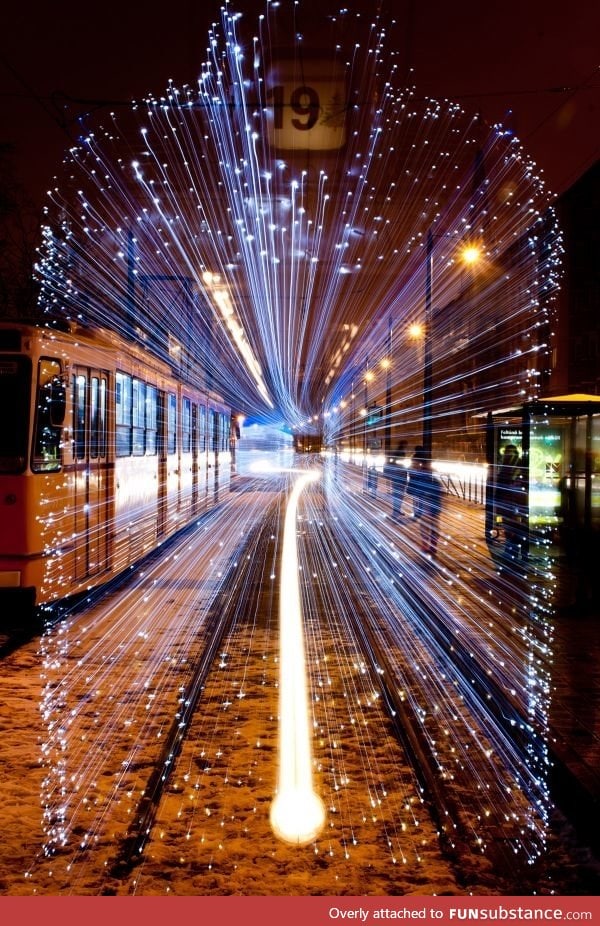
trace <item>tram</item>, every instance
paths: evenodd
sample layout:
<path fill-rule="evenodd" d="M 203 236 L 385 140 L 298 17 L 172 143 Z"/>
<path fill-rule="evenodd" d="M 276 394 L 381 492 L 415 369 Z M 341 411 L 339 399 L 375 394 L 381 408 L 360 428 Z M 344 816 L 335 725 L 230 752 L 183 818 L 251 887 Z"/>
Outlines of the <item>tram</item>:
<path fill-rule="evenodd" d="M 64 324 L 65 330 L 4 322 L 0 324 L 0 601 L 3 615 L 9 615 L 9 603 L 26 612 L 98 586 L 126 570 L 212 505 L 229 480 L 232 447 L 231 410 L 202 382 L 201 375 L 183 377 L 168 363 L 112 331 Z"/>

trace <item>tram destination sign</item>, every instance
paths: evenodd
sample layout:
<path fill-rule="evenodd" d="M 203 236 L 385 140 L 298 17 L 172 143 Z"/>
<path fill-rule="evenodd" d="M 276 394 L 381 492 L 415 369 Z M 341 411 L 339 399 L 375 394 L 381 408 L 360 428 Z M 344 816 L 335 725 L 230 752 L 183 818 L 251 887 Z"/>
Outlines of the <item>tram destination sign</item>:
<path fill-rule="evenodd" d="M 281 150 L 302 150 L 323 151 L 340 149 L 346 143 L 346 126 L 347 94 L 345 73 L 341 68 L 324 59 L 309 59 L 303 61 L 301 69 L 296 61 L 283 59 L 273 66 L 268 76 L 266 91 L 269 117 L 269 140 L 272 147 Z"/>

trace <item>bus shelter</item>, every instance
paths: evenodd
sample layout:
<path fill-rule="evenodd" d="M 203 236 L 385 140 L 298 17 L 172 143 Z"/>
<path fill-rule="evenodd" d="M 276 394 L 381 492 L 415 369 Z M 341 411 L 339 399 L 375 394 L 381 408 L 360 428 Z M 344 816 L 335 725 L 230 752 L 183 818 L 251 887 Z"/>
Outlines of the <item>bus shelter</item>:
<path fill-rule="evenodd" d="M 498 542 L 504 532 L 507 508 L 501 503 L 502 491 L 503 461 L 516 449 L 518 490 L 515 495 L 521 526 L 521 553 L 528 555 L 533 544 L 539 544 L 541 540 L 559 556 L 583 566 L 592 564 L 600 548 L 600 395 L 572 394 L 549 397 L 525 404 L 522 408 L 495 412 L 488 416 L 486 508 L 486 536 L 489 542 Z"/>

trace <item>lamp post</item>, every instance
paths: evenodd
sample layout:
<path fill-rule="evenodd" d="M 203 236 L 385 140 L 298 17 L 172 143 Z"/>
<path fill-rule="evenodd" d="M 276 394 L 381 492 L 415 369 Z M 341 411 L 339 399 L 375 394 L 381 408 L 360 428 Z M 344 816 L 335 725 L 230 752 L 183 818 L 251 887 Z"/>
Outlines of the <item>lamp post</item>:
<path fill-rule="evenodd" d="M 431 457 L 433 430 L 432 426 L 433 400 L 433 365 L 432 342 L 433 338 L 432 325 L 433 321 L 432 300 L 433 239 L 433 234 L 430 228 L 427 233 L 426 252 L 425 319 L 424 348 L 423 399 L 423 421 L 422 444 L 427 457 Z"/>
<path fill-rule="evenodd" d="M 351 386 L 351 413 L 350 417 L 351 423 L 350 439 L 351 459 L 354 464 L 355 461 L 356 448 L 357 440 L 357 430 L 356 407 L 355 384 L 354 373 L 353 371 Z"/>
<path fill-rule="evenodd" d="M 366 361 L 366 365 L 364 377 L 364 417 L 363 440 L 363 460 L 366 466 L 367 448 L 368 411 L 368 385 L 370 377 L 369 364 L 369 359 L 367 356 Z"/>
<path fill-rule="evenodd" d="M 388 329 L 388 352 L 386 366 L 386 382 L 385 405 L 385 420 L 384 443 L 384 450 L 386 458 L 389 458 L 391 451 L 391 445 L 392 423 L 391 417 L 392 405 L 392 383 L 391 378 L 393 349 L 392 340 L 392 322 L 390 317 Z"/>
<path fill-rule="evenodd" d="M 433 347 L 434 329 L 433 322 L 434 318 L 433 301 L 433 250 L 434 234 L 430 228 L 427 233 L 426 248 L 425 312 L 424 351 L 423 390 L 423 420 L 422 443 L 426 457 L 430 458 L 432 453 L 433 435 Z M 471 266 L 481 260 L 481 251 L 479 245 L 475 243 L 470 243 L 462 248 L 460 255 L 461 262 Z"/>

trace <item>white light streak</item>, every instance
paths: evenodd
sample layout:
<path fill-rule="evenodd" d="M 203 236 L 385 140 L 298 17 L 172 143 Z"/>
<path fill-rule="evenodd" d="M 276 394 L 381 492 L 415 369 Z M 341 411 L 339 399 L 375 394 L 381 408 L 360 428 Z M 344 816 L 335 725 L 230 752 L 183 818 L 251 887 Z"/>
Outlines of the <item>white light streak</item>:
<path fill-rule="evenodd" d="M 325 808 L 313 785 L 310 712 L 307 689 L 305 655 L 298 574 L 298 557 L 296 527 L 298 499 L 305 487 L 319 478 L 318 473 L 310 471 L 297 479 L 289 499 L 285 518 L 281 570 L 279 615 L 280 619 L 279 720 L 279 762 L 277 794 L 271 806 L 270 820 L 274 833 L 283 841 L 301 846 L 313 841 L 322 829 L 325 821 Z"/>

